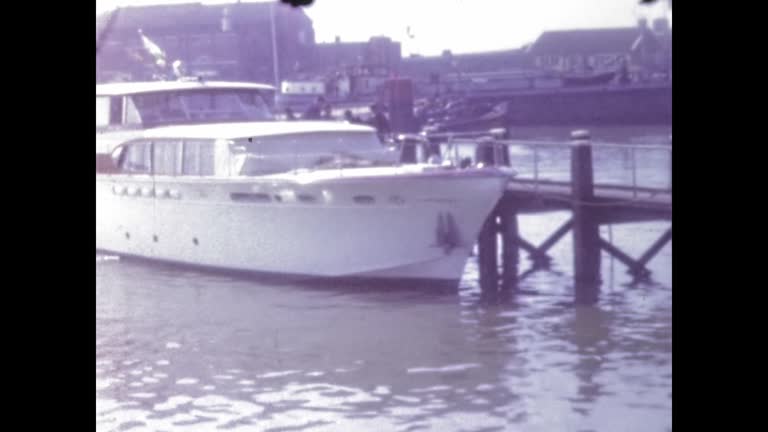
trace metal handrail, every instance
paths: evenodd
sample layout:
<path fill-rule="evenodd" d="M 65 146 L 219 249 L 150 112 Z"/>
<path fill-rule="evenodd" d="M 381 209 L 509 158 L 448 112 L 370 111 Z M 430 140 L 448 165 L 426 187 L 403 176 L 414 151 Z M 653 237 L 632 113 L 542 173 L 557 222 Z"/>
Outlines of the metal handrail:
<path fill-rule="evenodd" d="M 632 191 L 652 193 L 659 193 L 664 194 L 671 193 L 671 189 L 667 188 L 659 188 L 643 186 L 630 186 L 612 183 L 594 183 L 593 188 L 608 189 L 626 191 Z M 569 181 L 563 181 L 543 179 L 536 180 L 517 176 L 509 181 L 512 183 L 559 186 L 568 186 L 572 183 Z"/>
<path fill-rule="evenodd" d="M 539 184 L 546 185 L 549 181 L 541 178 L 542 170 L 540 148 L 570 150 L 572 146 L 571 141 L 522 140 L 514 139 L 498 139 L 499 131 L 477 131 L 473 132 L 443 133 L 425 134 L 427 140 L 446 138 L 442 143 L 449 143 L 456 153 L 459 145 L 472 145 L 487 144 L 491 137 L 493 145 L 501 145 L 509 147 L 527 148 L 532 151 L 533 161 L 533 180 L 525 178 L 521 172 L 518 176 L 518 181 L 527 181 L 533 184 L 534 190 L 538 190 Z M 640 152 L 651 152 L 658 151 L 669 152 L 671 158 L 671 139 L 669 145 L 621 144 L 602 142 L 590 142 L 591 147 L 598 151 L 604 149 L 618 150 L 628 153 L 631 178 L 631 185 L 607 184 L 596 183 L 594 187 L 609 187 L 632 191 L 635 198 L 639 192 L 667 193 L 671 191 L 671 186 L 665 189 L 638 186 L 638 168 L 637 157 Z M 671 178 L 671 165 L 670 167 L 670 180 Z"/>

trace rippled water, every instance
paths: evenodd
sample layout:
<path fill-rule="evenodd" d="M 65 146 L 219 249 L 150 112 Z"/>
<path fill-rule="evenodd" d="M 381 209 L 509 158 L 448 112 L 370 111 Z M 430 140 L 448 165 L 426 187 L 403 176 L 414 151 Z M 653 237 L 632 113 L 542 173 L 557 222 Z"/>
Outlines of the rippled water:
<path fill-rule="evenodd" d="M 439 293 L 409 289 L 375 290 L 269 283 L 97 256 L 96 271 L 97 306 L 96 343 L 97 430 L 294 430 L 493 431 L 497 430 L 564 431 L 663 431 L 671 428 L 671 245 L 650 263 L 656 282 L 630 287 L 622 265 L 604 257 L 604 282 L 599 303 L 594 306 L 574 306 L 570 277 L 570 242 L 565 240 L 555 248 L 553 270 L 536 272 L 522 282 L 519 293 L 492 304 L 482 302 L 477 285 L 476 262 L 470 258 L 459 292 Z M 666 228 L 662 223 L 612 227 L 614 241 L 636 255 Z M 522 218 L 523 232 L 532 239 L 545 237 L 567 214 Z"/>
<path fill-rule="evenodd" d="M 376 288 L 309 285 L 221 275 L 96 255 L 96 423 L 98 431 L 298 431 L 662 431 L 671 430 L 672 338 L 671 243 L 649 263 L 653 281 L 632 285 L 623 265 L 603 254 L 603 283 L 598 304 L 584 307 L 573 303 L 570 235 L 552 249 L 553 267 L 533 273 L 522 281 L 516 293 L 489 303 L 480 296 L 475 258 L 470 258 L 459 290 L 451 292 L 433 292 L 406 287 Z M 602 235 L 633 256 L 639 256 L 669 225 L 659 222 L 602 227 Z M 521 216 L 521 235 L 538 243 L 570 216 L 566 213 Z M 522 272 L 530 264 L 524 258 Z"/>

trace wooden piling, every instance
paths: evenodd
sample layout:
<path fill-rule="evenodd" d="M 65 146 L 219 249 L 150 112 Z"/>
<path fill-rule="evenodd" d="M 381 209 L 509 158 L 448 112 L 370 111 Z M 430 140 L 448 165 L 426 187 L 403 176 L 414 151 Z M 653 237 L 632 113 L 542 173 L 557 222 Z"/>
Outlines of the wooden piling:
<path fill-rule="evenodd" d="M 574 131 L 571 136 L 572 140 L 571 153 L 571 179 L 573 206 L 573 229 L 574 279 L 577 297 L 589 300 L 593 298 L 596 290 L 600 283 L 600 241 L 598 221 L 594 214 L 594 208 L 590 206 L 594 201 L 594 180 L 590 136 L 587 131 Z"/>
<path fill-rule="evenodd" d="M 508 197 L 503 197 L 500 202 L 498 207 L 499 211 L 499 229 L 502 239 L 502 273 L 501 277 L 502 281 L 501 288 L 507 290 L 515 288 L 518 280 L 519 260 L 519 247 L 518 243 L 519 235 L 519 228 L 517 216 L 517 206 L 515 200 Z"/>
<path fill-rule="evenodd" d="M 497 292 L 499 279 L 497 257 L 497 236 L 498 232 L 497 223 L 497 214 L 495 210 L 488 217 L 483 225 L 478 238 L 478 259 L 479 275 L 481 291 L 488 293 L 489 292 Z"/>
<path fill-rule="evenodd" d="M 670 150 L 669 155 L 670 160 L 669 163 L 670 167 L 669 180 L 670 187 L 669 185 L 670 193 L 671 194 L 672 193 L 673 179 L 673 152 L 674 151 Z M 672 140 L 670 136 L 670 147 L 672 144 Z"/>

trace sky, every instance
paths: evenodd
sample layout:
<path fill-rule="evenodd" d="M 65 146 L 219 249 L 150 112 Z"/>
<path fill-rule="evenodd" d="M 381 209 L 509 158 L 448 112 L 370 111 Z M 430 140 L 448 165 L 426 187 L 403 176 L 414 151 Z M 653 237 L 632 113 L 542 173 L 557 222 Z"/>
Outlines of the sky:
<path fill-rule="evenodd" d="M 671 21 L 671 14 L 664 1 L 652 6 L 639 6 L 639 0 L 314 0 L 314 4 L 305 10 L 313 21 L 316 42 L 333 42 L 337 35 L 343 41 L 366 41 L 373 36 L 388 36 L 402 43 L 402 54 L 438 55 L 446 49 L 459 53 L 518 48 L 535 40 L 542 31 L 548 30 L 605 27 L 622 27 L 636 25 L 639 18 L 667 17 Z M 97 13 L 119 6 L 180 3 L 194 3 L 194 0 L 97 0 Z M 202 1 L 202 3 L 233 3 L 229 1 Z"/>

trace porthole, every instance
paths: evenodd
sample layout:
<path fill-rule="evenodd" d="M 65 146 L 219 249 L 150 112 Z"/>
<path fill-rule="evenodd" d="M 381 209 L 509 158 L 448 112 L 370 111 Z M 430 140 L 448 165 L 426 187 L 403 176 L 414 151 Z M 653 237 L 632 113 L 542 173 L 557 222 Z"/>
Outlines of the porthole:
<path fill-rule="evenodd" d="M 358 204 L 372 204 L 375 202 L 375 198 L 371 196 L 367 195 L 358 195 L 353 197 L 354 202 Z"/>
<path fill-rule="evenodd" d="M 271 202 L 272 199 L 270 195 L 265 193 L 231 193 L 230 197 L 233 201 L 240 202 Z"/>

